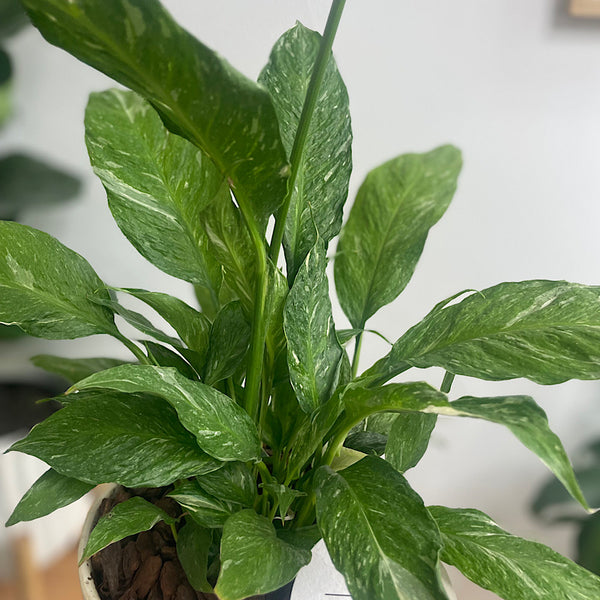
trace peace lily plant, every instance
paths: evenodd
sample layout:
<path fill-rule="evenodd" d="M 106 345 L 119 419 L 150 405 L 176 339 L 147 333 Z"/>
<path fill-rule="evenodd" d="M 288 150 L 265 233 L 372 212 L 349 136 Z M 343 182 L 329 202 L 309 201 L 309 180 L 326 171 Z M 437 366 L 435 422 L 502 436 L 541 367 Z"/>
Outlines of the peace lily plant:
<path fill-rule="evenodd" d="M 0 223 L 0 320 L 35 336 L 60 340 L 105 333 L 125 344 L 136 361 L 36 356 L 35 364 L 68 377 L 73 384 L 60 399 L 64 406 L 10 449 L 38 457 L 51 467 L 22 498 L 8 524 L 34 519 L 76 500 L 97 484 L 111 482 L 130 488 L 161 487 L 182 507 L 176 519 L 138 495 L 116 506 L 92 531 L 83 560 L 116 541 L 166 521 L 176 538 L 179 558 L 193 587 L 224 600 L 237 600 L 283 587 L 311 558 L 311 547 L 322 537 L 354 600 L 445 600 L 440 561 L 455 566 L 474 582 L 508 600 L 600 599 L 600 579 L 545 546 L 510 535 L 479 510 L 426 506 L 402 475 L 422 458 L 439 414 L 488 420 L 508 427 L 521 442 L 540 457 L 575 499 L 588 509 L 560 440 L 550 431 L 544 411 L 528 396 L 447 398 L 455 374 L 497 381 L 524 377 L 541 384 L 600 378 L 600 287 L 541 280 L 505 283 L 477 292 L 461 292 L 437 305 L 395 343 L 388 354 L 359 376 L 358 357 L 368 319 L 402 292 L 412 276 L 430 228 L 441 218 L 453 197 L 461 165 L 460 151 L 450 146 L 399 156 L 371 171 L 360 188 L 346 224 L 341 227 L 351 168 L 351 131 L 347 93 L 330 50 L 345 1 L 334 0 L 323 36 L 298 24 L 279 38 L 256 84 L 176 24 L 157 0 L 23 0 L 30 18 L 47 39 L 129 88 L 92 94 L 85 114 L 86 141 L 92 165 L 106 189 L 110 209 L 120 229 L 140 253 L 160 269 L 195 286 L 201 311 L 166 293 L 107 286 L 84 259 L 47 234 L 15 222 Z M 353 328 L 335 330 L 325 268 L 338 232 L 334 269 L 338 299 Z M 176 336 L 168 335 L 118 301 L 128 295 L 148 305 L 174 328 Z M 442 367 L 447 373 L 439 390 L 421 381 L 415 368 Z M 144 340 L 129 339 L 117 328 L 116 316 L 140 329 Z M 406 382 L 388 383 L 397 375 L 412 370 Z"/>

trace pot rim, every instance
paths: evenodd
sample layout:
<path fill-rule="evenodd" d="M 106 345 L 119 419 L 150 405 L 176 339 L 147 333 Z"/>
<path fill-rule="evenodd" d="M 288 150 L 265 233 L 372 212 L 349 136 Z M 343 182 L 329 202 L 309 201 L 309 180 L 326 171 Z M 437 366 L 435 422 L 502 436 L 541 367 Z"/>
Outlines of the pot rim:
<path fill-rule="evenodd" d="M 77 550 L 77 556 L 78 562 L 80 561 L 88 541 L 92 529 L 95 524 L 98 511 L 103 500 L 115 493 L 119 486 L 116 484 L 103 484 L 95 490 L 96 496 L 88 512 L 82 528 L 80 539 Z M 96 588 L 92 573 L 91 558 L 81 564 L 78 568 L 78 573 L 80 585 L 84 600 L 101 600 Z"/>

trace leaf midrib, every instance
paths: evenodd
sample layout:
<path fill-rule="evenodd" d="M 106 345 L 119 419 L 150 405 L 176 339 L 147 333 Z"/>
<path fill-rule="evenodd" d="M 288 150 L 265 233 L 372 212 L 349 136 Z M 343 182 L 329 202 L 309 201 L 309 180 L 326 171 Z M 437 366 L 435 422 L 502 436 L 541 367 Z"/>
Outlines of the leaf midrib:
<path fill-rule="evenodd" d="M 453 346 L 461 345 L 486 341 L 505 335 L 515 334 L 518 335 L 526 332 L 548 330 L 564 328 L 573 330 L 586 329 L 584 330 L 595 329 L 600 329 L 600 321 L 597 325 L 593 325 L 582 323 L 571 324 L 565 323 L 558 323 L 546 324 L 542 327 L 524 327 L 522 326 L 516 329 L 512 329 L 497 331 L 475 337 L 464 338 L 443 344 L 438 345 L 419 354 L 407 357 L 400 356 L 401 360 L 408 361 L 425 357 L 429 354 L 444 350 Z M 405 336 L 396 342 L 399 344 Z"/>
<path fill-rule="evenodd" d="M 45 290 L 35 287 L 20 286 L 15 283 L 13 286 L 5 282 L 0 284 L 0 288 L 8 288 L 22 293 L 27 292 L 39 296 L 45 303 L 57 306 L 59 309 L 68 314 L 73 314 L 87 324 L 99 327 L 104 332 L 112 335 L 115 331 L 111 328 L 105 326 L 107 325 L 98 321 L 90 321 L 89 317 L 91 313 L 86 313 L 83 309 L 78 306 L 51 294 Z"/>
<path fill-rule="evenodd" d="M 371 536 L 375 544 L 377 550 L 381 557 L 381 561 L 385 564 L 389 577 L 393 584 L 395 589 L 399 596 L 399 598 L 403 598 L 403 590 L 399 589 L 397 586 L 396 580 L 389 566 L 389 562 L 395 563 L 396 561 L 387 555 L 382 548 L 372 527 L 366 512 L 358 496 L 348 482 L 343 476 L 336 474 L 346 487 L 350 495 L 360 511 L 360 515 L 364 521 Z"/>
<path fill-rule="evenodd" d="M 156 160 L 156 155 L 146 137 L 138 134 L 137 135 L 146 151 L 146 156 L 154 166 L 163 186 L 167 196 L 170 200 L 171 213 L 175 217 L 176 221 L 191 242 L 192 247 L 197 261 L 205 272 L 208 280 L 208 269 L 205 263 L 204 257 L 199 249 L 196 238 L 190 224 L 185 217 L 182 207 L 177 200 L 177 195 L 170 186 L 169 179 L 166 174 L 164 164 Z M 133 117 L 129 112 L 122 98 L 122 92 L 114 95 L 121 106 L 131 124 L 135 126 L 135 121 Z M 168 146 L 172 133 L 165 128 L 166 133 L 165 146 Z M 123 181 L 122 177 L 118 177 L 119 181 Z"/>
<path fill-rule="evenodd" d="M 367 319 L 368 307 L 371 302 L 371 296 L 375 282 L 378 267 L 381 261 L 383 250 L 386 245 L 389 234 L 398 213 L 404 206 L 407 196 L 418 183 L 417 177 L 405 188 L 402 194 L 400 201 L 392 213 L 392 217 L 388 219 L 384 232 L 384 235 L 380 238 L 382 241 L 377 250 L 377 255 L 374 266 L 371 270 L 371 276 L 369 279 L 368 286 L 358 328 L 364 329 Z"/>

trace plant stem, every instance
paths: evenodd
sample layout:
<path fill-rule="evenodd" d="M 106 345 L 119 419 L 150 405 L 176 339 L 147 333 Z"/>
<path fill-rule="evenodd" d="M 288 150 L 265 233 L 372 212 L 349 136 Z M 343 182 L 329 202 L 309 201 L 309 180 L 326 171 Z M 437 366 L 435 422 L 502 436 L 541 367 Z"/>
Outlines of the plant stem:
<path fill-rule="evenodd" d="M 358 370 L 358 367 L 363 335 L 364 332 L 361 330 L 356 337 L 354 350 L 354 354 L 352 364 L 352 377 L 356 378 Z"/>
<path fill-rule="evenodd" d="M 441 392 L 446 393 L 446 394 L 450 392 L 452 384 L 454 380 L 455 376 L 456 375 L 447 371 L 446 370 L 440 389 Z"/>
<path fill-rule="evenodd" d="M 309 84 L 293 146 L 290 159 L 290 174 L 286 196 L 276 218 L 276 222 L 270 246 L 270 258 L 276 266 L 283 238 L 287 216 L 301 162 L 305 144 L 318 96 L 319 91 L 330 56 L 333 43 L 346 0 L 334 0 L 332 4 L 316 61 Z"/>
<path fill-rule="evenodd" d="M 151 364 L 148 358 L 137 345 L 132 342 L 124 336 L 120 334 L 114 335 L 114 337 L 126 346 L 138 360 L 142 364 Z"/>
<path fill-rule="evenodd" d="M 266 332 L 265 311 L 267 291 L 267 259 L 264 238 L 260 233 L 253 215 L 244 197 L 239 194 L 236 198 L 256 251 L 257 271 L 256 286 L 254 292 L 254 306 L 250 352 L 250 356 L 246 376 L 244 404 L 246 410 L 256 424 L 258 420 L 260 401 L 260 387 L 263 363 Z"/>

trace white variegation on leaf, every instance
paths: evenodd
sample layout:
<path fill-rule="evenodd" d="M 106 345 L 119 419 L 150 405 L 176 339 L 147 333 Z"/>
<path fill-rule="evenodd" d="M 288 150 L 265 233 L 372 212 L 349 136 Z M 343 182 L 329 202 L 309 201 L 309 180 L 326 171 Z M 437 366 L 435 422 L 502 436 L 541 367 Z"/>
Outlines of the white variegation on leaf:
<path fill-rule="evenodd" d="M 284 309 L 284 329 L 288 344 L 288 363 L 291 384 L 296 392 L 301 408 L 309 414 L 329 399 L 336 386 L 343 352 L 337 338 L 334 325 L 326 270 L 327 262 L 325 245 L 322 240 L 318 240 L 306 258 L 289 293 Z"/>
<path fill-rule="evenodd" d="M 67 248 L 50 235 L 19 223 L 0 221 L 0 323 L 17 325 L 30 335 L 51 339 L 70 339 L 97 334 L 118 335 L 112 311 L 91 301 L 91 297 L 110 299 L 104 284 L 84 258 Z"/>
<path fill-rule="evenodd" d="M 200 447 L 214 458 L 225 461 L 237 460 L 242 461 L 260 460 L 260 448 L 257 430 L 247 413 L 229 397 L 210 386 L 187 379 L 174 368 L 166 368 L 147 365 L 123 365 L 93 375 L 75 384 L 70 390 L 83 390 L 104 389 L 131 394 L 146 393 L 159 396 L 172 405 L 184 427 L 194 434 Z"/>
<path fill-rule="evenodd" d="M 319 469 L 316 478 L 317 506 L 317 520 L 334 565 L 344 576 L 353 598 L 357 600 L 447 600 L 440 576 L 438 561 L 442 543 L 435 523 L 425 508 L 421 499 L 410 487 L 402 475 L 382 459 L 375 457 L 367 457 L 352 466 L 337 473 L 326 467 Z"/>
<path fill-rule="evenodd" d="M 541 384 L 556 384 L 571 379 L 596 379 L 600 377 L 600 286 L 589 286 L 561 281 L 534 280 L 519 282 L 502 283 L 469 296 L 460 303 L 436 308 L 398 340 L 389 354 L 364 373 L 361 379 L 365 384 L 382 383 L 412 366 L 424 368 L 432 366 L 439 366 L 454 374 L 470 376 L 488 380 L 502 380 L 524 377 Z"/>
<path fill-rule="evenodd" d="M 372 315 L 399 295 L 409 282 L 420 256 L 430 228 L 441 218 L 453 197 L 462 163 L 460 151 L 451 146 L 444 146 L 423 154 L 408 154 L 397 157 L 370 172 L 359 190 L 348 220 L 342 229 L 335 260 L 335 283 L 341 305 L 353 326 L 361 329 Z"/>
<path fill-rule="evenodd" d="M 443 541 L 442 560 L 456 567 L 466 576 L 480 586 L 497 594 L 505 600 L 597 600 L 600 596 L 600 578 L 542 544 L 526 540 L 510 534 L 500 528 L 485 514 L 476 510 L 447 508 L 433 505 L 429 510 L 439 527 Z"/>
<path fill-rule="evenodd" d="M 341 227 L 343 206 L 347 196 L 352 163 L 351 147 L 352 135 L 347 91 L 336 66 L 334 58 L 330 54 L 304 146 L 286 221 L 283 241 L 289 280 L 293 280 L 304 259 L 319 238 L 327 243 L 337 235 Z M 320 35 L 299 23 L 282 35 L 273 48 L 268 63 L 258 79 L 269 90 L 280 123 L 282 140 L 287 153 L 291 155 L 310 81 L 321 41 Z"/>
<path fill-rule="evenodd" d="M 49 42 L 60 47 L 148 99 L 171 131 L 188 139 L 204 151 L 231 182 L 236 191 L 250 202 L 256 219 L 264 223 L 282 202 L 286 189 L 286 156 L 281 142 L 276 115 L 267 91 L 238 72 L 226 61 L 178 25 L 158 0 L 146 0 L 133 4 L 128 0 L 71 0 L 25 0 L 24 5 L 33 23 Z"/>
<path fill-rule="evenodd" d="M 221 570 L 215 590 L 220 600 L 242 600 L 250 596 L 277 590 L 294 578 L 299 569 L 310 562 L 311 553 L 301 545 L 297 546 L 278 538 L 275 528 L 270 521 L 252 510 L 243 510 L 230 517 L 224 526 L 221 544 Z"/>
<path fill-rule="evenodd" d="M 11 446 L 10 451 L 18 451 L 37 457 L 49 465 L 60 474 L 93 485 L 112 482 L 129 487 L 166 486 L 179 479 L 218 469 L 222 464 L 199 449 L 194 436 L 181 425 L 174 410 L 162 398 L 120 393 L 109 390 L 76 398 L 61 409 L 33 428 L 27 436 Z"/>

